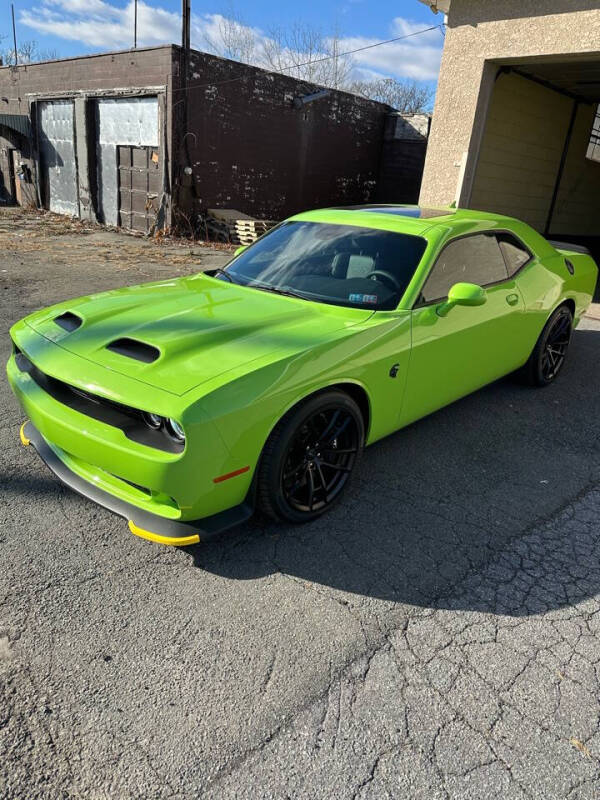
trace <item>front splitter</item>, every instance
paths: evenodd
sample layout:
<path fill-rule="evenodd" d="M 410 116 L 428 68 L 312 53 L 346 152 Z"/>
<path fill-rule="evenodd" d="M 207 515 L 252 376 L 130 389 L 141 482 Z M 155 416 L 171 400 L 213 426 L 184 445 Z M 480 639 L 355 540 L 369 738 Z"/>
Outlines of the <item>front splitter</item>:
<path fill-rule="evenodd" d="M 145 510 L 114 496 L 77 475 L 62 461 L 31 422 L 27 421 L 20 428 L 20 438 L 23 445 L 32 445 L 48 468 L 66 485 L 74 491 L 127 520 L 130 532 L 145 539 L 162 544 L 178 546 L 192 545 L 212 538 L 230 529 L 247 521 L 253 514 L 253 506 L 246 502 L 212 516 L 192 521 L 183 521 L 171 520 Z"/>

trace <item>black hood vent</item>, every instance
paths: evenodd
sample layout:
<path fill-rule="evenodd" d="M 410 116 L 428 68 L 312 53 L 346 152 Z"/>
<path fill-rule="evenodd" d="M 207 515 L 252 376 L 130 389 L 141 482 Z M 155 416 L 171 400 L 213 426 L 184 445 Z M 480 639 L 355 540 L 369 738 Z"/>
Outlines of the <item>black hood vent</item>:
<path fill-rule="evenodd" d="M 54 318 L 54 322 L 60 327 L 66 331 L 71 332 L 79 328 L 82 323 L 82 319 L 77 315 L 68 311 Z"/>
<path fill-rule="evenodd" d="M 113 341 L 106 346 L 107 349 L 120 355 L 145 363 L 152 363 L 160 357 L 160 351 L 154 346 L 129 338 L 125 337 Z"/>

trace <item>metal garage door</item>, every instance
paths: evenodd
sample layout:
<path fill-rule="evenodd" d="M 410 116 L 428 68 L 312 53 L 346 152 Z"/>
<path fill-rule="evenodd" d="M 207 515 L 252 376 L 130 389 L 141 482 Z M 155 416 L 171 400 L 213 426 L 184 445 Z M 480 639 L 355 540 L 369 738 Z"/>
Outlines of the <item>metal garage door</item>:
<path fill-rule="evenodd" d="M 51 101 L 39 103 L 39 140 L 40 160 L 43 178 L 42 187 L 44 206 L 56 213 L 74 215 L 79 215 L 77 184 L 77 174 L 75 158 L 74 108 L 72 101 Z"/>
<path fill-rule="evenodd" d="M 118 164 L 119 186 L 119 226 L 147 233 L 155 222 L 158 209 L 158 195 L 160 187 L 159 158 L 157 148 L 118 145 Z"/>
<path fill-rule="evenodd" d="M 161 183 L 158 116 L 158 101 L 156 96 L 122 98 L 104 98 L 97 101 L 98 149 L 98 201 L 100 217 L 105 223 L 146 231 L 155 221 L 157 209 L 157 197 Z"/>

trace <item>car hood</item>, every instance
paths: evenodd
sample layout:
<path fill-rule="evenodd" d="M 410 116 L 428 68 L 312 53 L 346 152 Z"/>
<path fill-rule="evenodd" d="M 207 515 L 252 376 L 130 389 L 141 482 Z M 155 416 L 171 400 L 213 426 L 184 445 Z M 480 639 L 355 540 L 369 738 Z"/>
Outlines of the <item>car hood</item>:
<path fill-rule="evenodd" d="M 369 318 L 373 312 L 311 302 L 233 284 L 202 275 L 153 283 L 106 292 L 63 303 L 33 314 L 25 320 L 32 328 L 64 349 L 121 374 L 136 378 L 152 386 L 180 395 L 219 375 L 269 357 L 276 358 L 312 347 Z M 60 324 L 55 320 L 67 312 L 67 318 Z"/>

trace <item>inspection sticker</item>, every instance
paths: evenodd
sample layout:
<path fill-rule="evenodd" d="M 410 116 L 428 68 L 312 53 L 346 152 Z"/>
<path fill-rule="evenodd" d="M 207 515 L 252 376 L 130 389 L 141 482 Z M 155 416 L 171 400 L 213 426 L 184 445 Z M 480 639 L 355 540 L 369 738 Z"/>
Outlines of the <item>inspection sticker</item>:
<path fill-rule="evenodd" d="M 368 304 L 376 304 L 378 300 L 378 295 L 374 295 L 355 293 L 351 293 L 349 297 L 350 302 Z"/>

